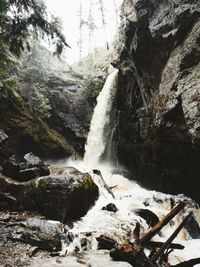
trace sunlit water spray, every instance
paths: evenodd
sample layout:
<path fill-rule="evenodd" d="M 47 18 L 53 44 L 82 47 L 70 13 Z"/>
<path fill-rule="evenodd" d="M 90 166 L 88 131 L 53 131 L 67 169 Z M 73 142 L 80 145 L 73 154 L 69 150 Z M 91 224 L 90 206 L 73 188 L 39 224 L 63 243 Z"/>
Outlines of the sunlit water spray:
<path fill-rule="evenodd" d="M 107 144 L 109 139 L 111 143 L 112 130 L 110 126 L 113 103 L 115 97 L 118 72 L 116 69 L 108 78 L 98 98 L 91 123 L 89 135 L 87 140 L 86 151 L 83 161 L 75 161 L 70 158 L 67 162 L 67 166 L 72 166 L 84 172 L 89 172 L 93 178 L 94 182 L 98 185 L 100 193 L 99 198 L 94 205 L 82 219 L 74 223 L 74 227 L 71 231 L 75 238 L 73 242 L 67 248 L 69 253 L 75 250 L 86 250 L 97 249 L 97 242 L 96 238 L 102 234 L 112 238 L 121 243 L 131 238 L 131 234 L 137 221 L 141 226 L 141 233 L 146 232 L 149 228 L 145 220 L 140 217 L 135 213 L 135 209 L 148 209 L 156 214 L 160 219 L 164 216 L 171 210 L 172 198 L 176 205 L 181 200 L 188 202 L 185 211 L 193 210 L 195 218 L 200 225 L 200 214 L 199 210 L 191 200 L 183 196 L 173 196 L 154 191 L 149 191 L 141 187 L 136 183 L 127 179 L 120 173 L 123 173 L 123 168 L 117 167 L 110 163 L 111 160 L 103 161 L 102 156 L 105 152 L 107 146 L 112 152 L 112 144 Z M 177 237 L 175 242 L 181 243 L 187 247 L 182 251 L 177 251 L 171 254 L 170 259 L 172 264 L 185 260 L 200 256 L 200 240 L 191 240 L 187 231 L 183 229 Z M 180 212 L 180 214 L 173 219 L 172 223 L 163 229 L 162 235 L 154 237 L 154 240 L 161 241 L 165 241 L 182 221 L 186 212 Z M 93 169 L 99 169 L 104 179 L 109 187 L 113 187 L 114 199 L 107 191 L 102 184 L 100 177 L 92 172 Z M 107 211 L 101 209 L 110 203 L 115 204 L 118 209 L 116 213 Z"/>

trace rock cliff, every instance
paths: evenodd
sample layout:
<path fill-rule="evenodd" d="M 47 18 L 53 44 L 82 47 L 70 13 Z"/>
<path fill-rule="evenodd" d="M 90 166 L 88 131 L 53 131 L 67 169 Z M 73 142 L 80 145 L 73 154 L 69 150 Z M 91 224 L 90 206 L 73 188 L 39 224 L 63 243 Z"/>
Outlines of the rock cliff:
<path fill-rule="evenodd" d="M 184 193 L 200 200 L 199 194 L 200 152 L 200 70 L 200 2 L 196 0 L 169 0 L 124 0 L 122 7 L 120 34 L 116 46 L 118 56 L 112 64 L 121 70 L 117 100 L 117 107 L 120 111 L 119 128 L 118 158 L 134 175 L 133 179 L 150 188 L 171 193 Z"/>

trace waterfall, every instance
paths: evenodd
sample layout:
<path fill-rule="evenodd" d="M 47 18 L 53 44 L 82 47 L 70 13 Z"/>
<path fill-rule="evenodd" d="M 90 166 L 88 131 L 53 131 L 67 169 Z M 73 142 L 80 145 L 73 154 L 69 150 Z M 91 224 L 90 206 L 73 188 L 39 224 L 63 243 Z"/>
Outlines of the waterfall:
<path fill-rule="evenodd" d="M 81 220 L 74 221 L 73 228 L 69 231 L 75 239 L 67 247 L 68 254 L 78 250 L 83 251 L 97 250 L 98 246 L 97 239 L 100 235 L 104 235 L 117 241 L 120 245 L 126 240 L 133 238 L 130 234 L 138 221 L 141 227 L 141 235 L 149 230 L 149 226 L 146 220 L 141 217 L 136 213 L 137 209 L 142 209 L 144 212 L 148 210 L 156 214 L 159 218 L 163 218 L 172 209 L 172 200 L 176 204 L 182 201 L 187 202 L 187 211 L 193 210 L 194 218 L 200 225 L 200 210 L 196 203 L 182 195 L 174 196 L 154 191 L 150 191 L 143 188 L 139 185 L 123 176 L 123 169 L 112 164 L 111 158 L 113 158 L 113 148 L 112 144 L 119 121 L 119 116 L 113 108 L 115 98 L 118 75 L 118 70 L 109 75 L 103 88 L 97 100 L 97 104 L 94 110 L 86 146 L 84 161 L 80 161 L 71 159 L 67 160 L 67 166 L 71 166 L 76 168 L 83 172 L 89 172 L 99 189 L 100 195 L 95 204 Z M 192 258 L 199 257 L 200 245 L 200 239 L 192 239 L 186 228 L 183 228 L 174 241 L 185 246 L 186 249 L 170 253 L 169 257 L 171 264 L 176 264 Z M 164 242 L 184 219 L 185 212 L 180 212 L 173 220 L 171 224 L 168 224 L 160 234 L 154 237 L 154 241 Z M 101 172 L 102 176 L 109 188 L 111 188 L 115 198 L 109 194 L 98 175 L 92 172 L 92 168 L 98 168 Z M 117 212 L 110 212 L 104 208 L 110 203 L 114 204 L 117 208 Z M 147 249 L 146 253 L 151 253 Z M 196 266 L 200 267 L 200 264 Z"/>
<path fill-rule="evenodd" d="M 102 90 L 97 99 L 97 104 L 94 110 L 93 116 L 91 121 L 90 130 L 89 135 L 88 133 L 87 143 L 85 148 L 85 152 L 84 161 L 91 166 L 95 166 L 101 160 L 101 156 L 104 154 L 106 146 L 108 146 L 110 150 L 112 145 L 107 142 L 109 139 L 111 144 L 112 140 L 109 138 L 112 134 L 111 122 L 113 103 L 115 97 L 118 77 L 118 70 L 116 70 L 109 75 Z M 109 152 L 106 154 L 110 154 Z M 106 159 L 109 160 L 111 159 Z"/>

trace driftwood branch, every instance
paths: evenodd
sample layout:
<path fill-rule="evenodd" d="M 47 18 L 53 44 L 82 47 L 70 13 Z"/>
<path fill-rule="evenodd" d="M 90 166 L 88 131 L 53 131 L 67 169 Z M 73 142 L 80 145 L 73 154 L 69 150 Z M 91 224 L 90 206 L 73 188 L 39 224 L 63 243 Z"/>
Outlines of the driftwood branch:
<path fill-rule="evenodd" d="M 175 249 L 185 249 L 181 244 L 173 243 L 173 241 L 192 215 L 192 212 L 190 212 L 167 240 L 166 242 L 161 242 L 151 241 L 150 239 L 162 229 L 165 225 L 169 223 L 171 219 L 175 216 L 185 207 L 185 203 L 182 202 L 173 209 L 161 220 L 152 228 L 140 239 L 140 224 L 136 223 L 135 229 L 133 230 L 132 234 L 134 238 L 133 242 L 127 240 L 122 244 L 118 244 L 117 241 L 109 237 L 102 235 L 97 238 L 98 244 L 99 249 L 106 249 L 110 250 L 110 255 L 113 260 L 118 261 L 125 261 L 129 263 L 133 266 L 137 266 L 154 267 L 158 267 L 157 261 L 162 258 L 163 262 L 167 263 L 167 259 L 169 254 Z M 173 266 L 174 267 L 190 267 L 200 263 L 200 258 L 196 258 Z M 153 249 L 151 254 L 148 258 L 144 253 L 144 247 L 151 249 Z M 171 266 L 169 263 L 167 266 Z M 159 249 L 156 251 L 157 247 Z"/>
<path fill-rule="evenodd" d="M 165 242 L 150 241 L 148 241 L 145 245 L 145 247 L 150 248 L 160 248 L 164 243 Z M 184 246 L 180 244 L 175 243 L 171 243 L 168 248 L 172 249 L 176 249 L 180 250 L 184 249 Z"/>
<path fill-rule="evenodd" d="M 164 251 L 170 247 L 170 245 L 175 238 L 187 222 L 190 217 L 191 217 L 192 213 L 191 211 L 183 221 L 177 228 L 164 244 L 163 244 L 157 252 L 152 256 L 151 261 L 152 263 L 156 263 L 156 262 L 164 252 Z"/>
<path fill-rule="evenodd" d="M 180 263 L 176 265 L 170 266 L 173 267 L 190 267 L 196 265 L 200 263 L 200 258 L 197 258 L 193 259 Z"/>
<path fill-rule="evenodd" d="M 94 168 L 93 173 L 99 176 L 100 177 L 104 187 L 108 192 L 109 193 L 112 195 L 113 199 L 115 198 L 114 194 L 111 189 L 106 183 L 100 171 L 95 169 Z"/>
<path fill-rule="evenodd" d="M 115 185 L 110 187 L 109 186 L 110 190 L 111 190 L 119 186 L 117 185 Z"/>
<path fill-rule="evenodd" d="M 151 240 L 151 238 L 157 234 L 164 226 L 168 224 L 170 220 L 171 220 L 184 208 L 186 204 L 183 202 L 181 202 L 173 209 L 161 220 L 145 234 L 144 235 L 140 240 L 140 243 L 143 244 Z"/>
<path fill-rule="evenodd" d="M 138 246 L 140 242 L 140 225 L 137 221 L 135 229 L 133 231 L 133 235 L 135 239 L 135 242 Z"/>

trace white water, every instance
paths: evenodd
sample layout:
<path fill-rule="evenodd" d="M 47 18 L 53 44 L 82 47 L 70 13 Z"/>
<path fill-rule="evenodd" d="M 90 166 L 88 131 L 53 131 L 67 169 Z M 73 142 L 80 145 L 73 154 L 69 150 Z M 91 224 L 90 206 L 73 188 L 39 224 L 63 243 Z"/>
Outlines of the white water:
<path fill-rule="evenodd" d="M 161 241 L 165 241 L 177 227 L 189 211 L 193 210 L 196 221 L 200 224 L 200 213 L 199 209 L 191 199 L 187 198 L 182 195 L 178 196 L 173 196 L 154 191 L 149 191 L 141 187 L 136 183 L 127 179 L 123 175 L 117 174 L 123 171 L 123 168 L 115 167 L 109 162 L 100 162 L 101 157 L 104 152 L 106 144 L 106 135 L 109 128 L 110 116 L 112 109 L 112 102 L 114 98 L 117 76 L 117 70 L 109 76 L 103 89 L 98 98 L 98 102 L 94 112 L 92 120 L 86 148 L 86 153 L 83 161 L 74 161 L 70 158 L 66 165 L 75 167 L 82 171 L 89 172 L 100 189 L 100 195 L 94 206 L 89 211 L 82 219 L 75 223 L 71 231 L 75 237 L 74 241 L 70 245 L 67 249 L 69 253 L 74 251 L 75 247 L 82 251 L 85 250 L 97 249 L 97 244 L 96 237 L 103 234 L 116 240 L 121 243 L 132 238 L 131 234 L 137 221 L 139 221 L 142 228 L 141 234 L 146 232 L 149 228 L 145 221 L 134 213 L 134 209 L 140 208 L 143 209 L 148 209 L 155 213 L 160 218 L 166 215 L 171 209 L 171 199 L 178 203 L 182 200 L 186 201 L 187 205 L 183 212 L 181 212 L 173 219 L 172 224 L 163 228 L 161 236 L 157 235 L 153 240 Z M 177 250 L 170 254 L 170 263 L 174 264 L 200 256 L 200 240 L 192 240 L 187 231 L 183 229 L 176 238 L 174 242 L 181 243 L 186 246 L 184 250 L 178 251 Z M 99 169 L 109 187 L 115 186 L 113 190 L 115 199 L 105 190 L 98 175 L 94 175 L 91 171 L 93 169 Z M 106 211 L 101 208 L 110 203 L 114 203 L 119 210 L 115 213 Z M 86 236 L 86 233 L 91 233 L 91 236 Z"/>
<path fill-rule="evenodd" d="M 97 99 L 97 104 L 94 110 L 93 116 L 91 121 L 90 130 L 89 135 L 88 133 L 87 143 L 85 148 L 85 152 L 84 161 L 87 165 L 93 166 L 98 163 L 102 155 L 105 151 L 106 143 L 107 145 L 107 140 L 110 134 L 111 129 L 110 128 L 110 121 L 112 109 L 113 100 L 115 96 L 117 83 L 118 74 L 118 70 L 116 70 L 109 75 L 103 88 Z"/>

